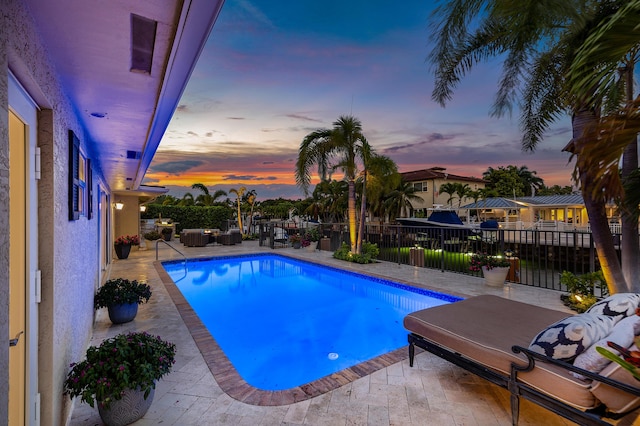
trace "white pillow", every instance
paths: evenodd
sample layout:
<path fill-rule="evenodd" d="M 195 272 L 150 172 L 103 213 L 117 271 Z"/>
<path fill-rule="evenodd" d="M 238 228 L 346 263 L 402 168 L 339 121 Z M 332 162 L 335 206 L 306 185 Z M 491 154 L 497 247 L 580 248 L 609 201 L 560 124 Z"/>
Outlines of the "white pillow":
<path fill-rule="evenodd" d="M 635 336 L 640 334 L 640 317 L 633 315 L 622 320 L 616 324 L 610 334 L 589 347 L 584 352 L 577 356 L 573 364 L 574 366 L 596 373 L 600 373 L 611 361 L 597 352 L 596 347 L 600 346 L 618 355 L 618 351 L 608 346 L 606 342 L 611 341 L 624 348 L 630 347 L 633 343 Z M 585 377 L 577 373 L 571 373 L 576 377 L 580 379 L 585 379 Z"/>
<path fill-rule="evenodd" d="M 634 293 L 616 293 L 596 303 L 589 308 L 585 313 L 591 313 L 616 317 L 619 320 L 628 316 L 634 315 L 637 308 L 640 302 L 640 294 Z"/>
<path fill-rule="evenodd" d="M 606 337 L 611 331 L 618 319 L 610 316 L 585 313 L 574 315 L 556 322 L 540 332 L 533 340 L 528 349 L 552 358 L 567 361 L 573 360 L 578 355 L 583 352 L 594 343 Z"/>

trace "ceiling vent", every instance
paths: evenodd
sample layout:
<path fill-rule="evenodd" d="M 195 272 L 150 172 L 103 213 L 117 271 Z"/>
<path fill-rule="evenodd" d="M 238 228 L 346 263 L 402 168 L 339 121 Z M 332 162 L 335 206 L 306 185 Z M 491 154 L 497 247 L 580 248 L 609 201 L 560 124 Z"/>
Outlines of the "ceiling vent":
<path fill-rule="evenodd" d="M 127 159 L 133 159 L 137 160 L 141 158 L 141 153 L 142 152 L 138 151 L 127 150 Z"/>
<path fill-rule="evenodd" d="M 137 72 L 151 74 L 152 62 L 156 33 L 157 21 L 152 20 L 135 14 L 131 14 L 131 72 Z"/>

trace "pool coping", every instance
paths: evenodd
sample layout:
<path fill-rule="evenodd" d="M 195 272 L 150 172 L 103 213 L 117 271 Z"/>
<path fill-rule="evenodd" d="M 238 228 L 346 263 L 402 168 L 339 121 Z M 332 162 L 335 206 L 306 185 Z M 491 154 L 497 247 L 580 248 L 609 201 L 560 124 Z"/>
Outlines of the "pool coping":
<path fill-rule="evenodd" d="M 247 383 L 237 372 L 235 368 L 173 281 L 162 265 L 162 261 L 154 261 L 154 266 L 160 278 L 195 342 L 215 380 L 223 391 L 231 397 L 243 403 L 260 406 L 279 406 L 307 400 L 331 391 L 387 367 L 407 359 L 409 355 L 407 345 L 395 350 L 331 374 L 306 384 L 285 390 L 271 391 L 259 389 Z M 297 258 L 278 253 L 278 256 L 288 257 L 295 260 L 301 260 Z M 306 260 L 307 262 L 334 268 L 332 266 Z M 371 274 L 362 273 L 362 275 L 379 278 Z M 258 255 L 265 253 L 254 253 Z"/>

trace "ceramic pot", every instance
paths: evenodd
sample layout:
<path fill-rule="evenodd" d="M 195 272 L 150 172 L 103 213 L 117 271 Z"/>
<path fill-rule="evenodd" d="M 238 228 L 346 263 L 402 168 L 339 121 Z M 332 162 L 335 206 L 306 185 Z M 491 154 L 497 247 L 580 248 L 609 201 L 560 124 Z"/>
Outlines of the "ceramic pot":
<path fill-rule="evenodd" d="M 124 391 L 123 399 L 112 401 L 108 409 L 101 407 L 101 404 L 98 404 L 98 408 L 99 414 L 103 422 L 108 426 L 123 426 L 128 425 L 138 420 L 144 416 L 150 407 L 154 396 L 155 389 L 153 387 L 145 400 L 144 397 L 144 392 L 138 389 L 134 390 L 130 389 Z"/>
<path fill-rule="evenodd" d="M 117 304 L 108 306 L 108 311 L 109 317 L 112 323 L 116 324 L 120 324 L 132 321 L 137 314 L 138 310 L 138 303 L 132 303 L 128 304 Z"/>
<path fill-rule="evenodd" d="M 117 244 L 119 245 L 114 245 L 114 248 L 118 259 L 127 259 L 130 253 L 131 249 L 131 245 L 129 244 Z"/>
<path fill-rule="evenodd" d="M 294 242 L 292 245 L 294 249 L 300 249 L 301 247 L 301 243 L 299 242 Z"/>
<path fill-rule="evenodd" d="M 508 267 L 495 267 L 490 270 L 489 271 L 485 265 L 482 268 L 485 284 L 492 287 L 502 287 L 504 284 L 508 273 L 510 268 Z"/>

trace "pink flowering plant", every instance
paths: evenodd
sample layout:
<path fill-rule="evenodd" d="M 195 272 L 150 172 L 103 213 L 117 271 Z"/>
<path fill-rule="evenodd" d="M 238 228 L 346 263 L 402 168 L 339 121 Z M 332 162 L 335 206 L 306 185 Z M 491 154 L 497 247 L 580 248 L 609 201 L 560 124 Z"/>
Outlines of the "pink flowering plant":
<path fill-rule="evenodd" d="M 140 240 L 138 235 L 125 235 L 119 237 L 114 241 L 114 245 L 138 245 L 140 244 Z"/>
<path fill-rule="evenodd" d="M 112 401 L 121 399 L 125 391 L 129 389 L 138 389 L 144 392 L 145 400 L 155 386 L 155 382 L 170 372 L 175 360 L 176 345 L 165 341 L 158 336 L 153 336 L 145 332 L 133 332 L 126 334 L 120 334 L 104 341 L 98 346 L 90 346 L 86 352 L 86 359 L 78 363 L 71 363 L 71 368 L 64 383 L 64 393 L 74 397 L 80 396 L 82 401 L 93 407 L 95 402 L 108 409 Z"/>
<path fill-rule="evenodd" d="M 94 297 L 94 309 L 116 305 L 137 303 L 138 304 L 147 303 L 152 293 L 149 285 L 143 282 L 139 282 L 136 280 L 130 280 L 122 278 L 115 278 L 107 281 L 98 290 Z"/>
<path fill-rule="evenodd" d="M 486 267 L 487 271 L 497 267 L 510 267 L 510 262 L 501 256 L 491 255 L 484 253 L 476 253 L 471 256 L 470 261 L 470 266 L 469 268 L 471 271 L 478 272 L 482 270 L 482 267 Z"/>

